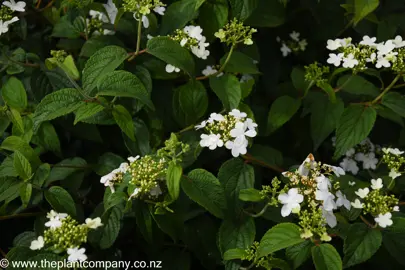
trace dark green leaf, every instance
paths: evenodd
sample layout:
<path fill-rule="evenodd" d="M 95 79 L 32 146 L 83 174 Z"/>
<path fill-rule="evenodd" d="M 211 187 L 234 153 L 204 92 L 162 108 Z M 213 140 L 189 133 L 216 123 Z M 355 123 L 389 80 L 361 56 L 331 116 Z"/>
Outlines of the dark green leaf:
<path fill-rule="evenodd" d="M 322 245 L 312 247 L 312 256 L 314 264 L 315 264 L 316 270 L 339 270 L 343 269 L 342 266 L 342 262 L 341 258 L 339 254 L 333 246 L 329 244 L 320 244 Z"/>
<path fill-rule="evenodd" d="M 26 208 L 27 207 L 29 202 L 31 198 L 32 192 L 32 184 L 30 183 L 24 183 L 20 188 L 19 193 L 20 191 L 20 197 L 24 208 Z"/>
<path fill-rule="evenodd" d="M 282 96 L 275 100 L 272 105 L 269 112 L 268 116 L 267 129 L 267 133 L 273 132 L 282 126 L 291 119 L 301 106 L 301 102 L 299 99 L 295 99 L 289 96 Z"/>
<path fill-rule="evenodd" d="M 247 217 L 237 222 L 229 220 L 225 220 L 222 224 L 219 230 L 218 237 L 219 245 L 221 253 L 225 253 L 227 250 L 235 248 L 248 249 L 252 245 L 255 238 L 256 231 L 255 226 L 254 219 L 250 217 Z"/>
<path fill-rule="evenodd" d="M 284 6 L 277 0 L 257 0 L 257 6 L 254 10 L 250 17 L 246 21 L 246 23 L 252 26 L 261 27 L 276 27 L 281 25 L 285 23 L 286 17 L 286 12 Z M 245 2 L 250 1 L 248 2 L 252 2 L 255 0 L 244 0 Z M 242 0 L 238 2 L 243 2 Z M 233 0 L 236 1 L 238 0 Z"/>
<path fill-rule="evenodd" d="M 14 153 L 14 167 L 21 179 L 25 181 L 31 178 L 32 174 L 32 168 L 29 162 L 25 156 L 20 152 L 17 149 Z"/>
<path fill-rule="evenodd" d="M 102 216 L 102 222 L 104 225 L 102 228 L 102 235 L 99 244 L 101 249 L 106 249 L 112 246 L 119 234 L 121 226 L 121 220 L 123 216 L 123 214 L 122 210 L 118 207 L 112 207 L 112 208 Z"/>
<path fill-rule="evenodd" d="M 227 74 L 218 77 L 210 77 L 209 82 L 210 82 L 210 86 L 214 92 L 222 102 L 223 106 L 229 111 L 238 107 L 241 100 L 241 89 L 239 80 L 233 75 Z"/>
<path fill-rule="evenodd" d="M 231 57 L 227 63 L 225 67 L 224 71 L 231 73 L 252 74 L 256 74 L 260 73 L 255 64 L 253 59 L 246 55 L 240 52 L 237 51 L 232 53 Z M 222 57 L 220 61 L 221 65 L 223 65 L 229 53 L 227 53 Z"/>
<path fill-rule="evenodd" d="M 182 168 L 180 165 L 173 162 L 170 162 L 167 170 L 166 177 L 166 182 L 169 193 L 172 199 L 172 200 L 176 200 L 178 198 L 180 190 L 180 182 L 182 174 Z"/>
<path fill-rule="evenodd" d="M 118 125 L 121 129 L 131 140 L 135 141 L 134 132 L 134 126 L 131 115 L 130 114 L 126 108 L 121 105 L 115 105 L 113 110 L 112 113 L 115 120 Z"/>
<path fill-rule="evenodd" d="M 69 193 L 64 189 L 58 186 L 54 186 L 49 189 L 50 190 L 45 191 L 45 198 L 55 211 L 63 213 L 66 213 L 74 217 L 76 216 L 76 207 L 73 199 Z"/>
<path fill-rule="evenodd" d="M 20 80 L 15 77 L 10 77 L 4 85 L 3 84 L 2 91 L 2 96 L 7 105 L 19 111 L 21 111 L 25 109 L 27 105 L 27 95 L 24 86 Z"/>
<path fill-rule="evenodd" d="M 390 109 L 402 117 L 405 117 L 405 97 L 402 95 L 396 92 L 390 92 L 386 94 L 385 94 L 382 99 L 382 104 Z"/>
<path fill-rule="evenodd" d="M 286 250 L 286 256 L 293 264 L 293 268 L 295 269 L 297 268 L 305 262 L 311 255 L 311 248 L 314 244 L 309 240 L 308 240 L 296 245 L 288 247 Z"/>
<path fill-rule="evenodd" d="M 241 189 L 239 193 L 239 199 L 243 201 L 258 202 L 263 200 L 262 196 L 259 190 L 253 188 L 250 188 L 246 189 Z"/>
<path fill-rule="evenodd" d="M 246 251 L 243 249 L 238 248 L 234 248 L 234 249 L 227 250 L 224 254 L 224 260 L 228 260 L 241 259 L 247 255 Z"/>
<path fill-rule="evenodd" d="M 354 18 L 354 23 L 355 25 L 365 17 L 376 9 L 379 5 L 379 0 L 354 0 L 354 9 L 355 13 Z"/>
<path fill-rule="evenodd" d="M 374 97 L 378 96 L 379 92 L 379 89 L 372 83 L 368 81 L 362 77 L 358 75 L 346 75 L 344 76 L 340 77 L 337 83 L 338 88 L 340 88 L 344 91 L 352 94 L 359 95 L 365 95 L 369 96 Z"/>
<path fill-rule="evenodd" d="M 84 102 L 86 103 L 82 103 L 80 107 L 75 111 L 75 116 L 74 125 L 83 120 L 95 115 L 100 112 L 104 110 L 104 108 L 103 106 L 99 104 L 94 102 L 90 103 L 88 102 Z"/>

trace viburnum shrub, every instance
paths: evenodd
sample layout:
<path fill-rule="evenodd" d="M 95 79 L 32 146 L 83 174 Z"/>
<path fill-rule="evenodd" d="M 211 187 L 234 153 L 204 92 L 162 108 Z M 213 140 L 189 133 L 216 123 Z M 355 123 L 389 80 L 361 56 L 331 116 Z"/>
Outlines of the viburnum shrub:
<path fill-rule="evenodd" d="M 0 269 L 39 269 L 13 263 L 46 261 L 63 262 L 64 268 L 80 269 L 85 261 L 115 262 L 113 269 L 119 269 L 118 261 L 145 261 L 144 268 L 182 269 L 315 269 L 319 270 L 360 269 L 403 269 L 405 264 L 405 216 L 402 209 L 405 204 L 405 28 L 405 1 L 351 0 L 8 0 L 0 3 L 1 85 L 0 130 L 0 256 Z M 154 266 L 147 261 L 161 261 Z"/>

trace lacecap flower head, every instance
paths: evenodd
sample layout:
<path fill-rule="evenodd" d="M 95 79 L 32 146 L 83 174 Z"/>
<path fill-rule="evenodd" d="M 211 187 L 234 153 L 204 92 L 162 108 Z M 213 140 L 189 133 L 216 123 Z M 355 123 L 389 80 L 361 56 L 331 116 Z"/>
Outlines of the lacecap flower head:
<path fill-rule="evenodd" d="M 257 32 L 257 30 L 248 26 L 246 26 L 241 22 L 240 22 L 235 18 L 227 24 L 221 29 L 220 29 L 215 33 L 215 37 L 219 38 L 222 43 L 226 43 L 229 46 L 234 46 L 240 43 L 242 43 L 246 45 L 251 45 L 253 44 L 252 35 Z"/>
<path fill-rule="evenodd" d="M 159 0 L 123 0 L 123 4 L 122 6 L 124 10 L 124 11 L 133 13 L 134 18 L 137 20 L 142 20 L 142 21 L 144 28 L 148 28 L 149 26 L 149 20 L 147 16 L 149 14 L 153 11 L 157 14 L 162 15 L 164 15 L 166 5 L 164 4 Z"/>
<path fill-rule="evenodd" d="M 197 129 L 203 129 L 207 133 L 201 134 L 200 146 L 209 148 L 210 150 L 214 150 L 218 147 L 222 147 L 224 146 L 231 151 L 232 155 L 235 157 L 246 154 L 248 143 L 248 138 L 254 138 L 257 134 L 257 130 L 256 132 L 257 125 L 251 118 L 247 118 L 247 114 L 236 109 L 233 109 L 232 111 L 225 115 L 214 113 L 211 114 L 209 119 L 194 127 Z"/>

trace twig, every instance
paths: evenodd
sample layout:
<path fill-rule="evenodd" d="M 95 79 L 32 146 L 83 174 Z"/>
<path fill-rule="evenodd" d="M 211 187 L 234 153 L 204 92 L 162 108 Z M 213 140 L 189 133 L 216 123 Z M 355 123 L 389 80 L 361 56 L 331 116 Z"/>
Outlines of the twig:
<path fill-rule="evenodd" d="M 366 219 L 361 215 L 360 216 L 361 220 L 367 225 L 372 228 L 376 227 L 375 226 L 375 225 L 372 224 Z"/>
<path fill-rule="evenodd" d="M 260 212 L 256 214 L 251 213 L 244 210 L 243 211 L 243 212 L 252 217 L 256 218 L 262 216 L 266 211 L 269 206 L 269 204 L 266 204 Z"/>
<path fill-rule="evenodd" d="M 60 164 L 56 164 L 54 165 L 50 165 L 51 167 L 64 168 L 71 168 L 84 169 L 91 168 L 91 166 L 89 165 L 82 165 L 84 166 L 76 165 Z"/>
<path fill-rule="evenodd" d="M 0 220 L 6 220 L 15 218 L 26 217 L 36 216 L 42 214 L 41 212 L 38 212 L 34 213 L 27 213 L 17 214 L 5 216 L 0 216 Z"/>
<path fill-rule="evenodd" d="M 242 155 L 242 159 L 243 157 L 244 159 L 252 162 L 262 166 L 265 167 L 269 168 L 275 171 L 280 172 L 280 173 L 285 171 L 284 169 L 279 167 L 275 165 L 271 165 L 259 160 L 255 158 L 249 154 L 245 154 L 247 155 Z"/>
<path fill-rule="evenodd" d="M 145 49 L 138 51 L 138 53 L 136 52 L 132 52 L 127 54 L 130 55 L 130 59 L 129 57 L 127 61 L 131 61 L 136 57 L 139 55 L 140 55 L 147 52 L 147 49 Z"/>
<path fill-rule="evenodd" d="M 398 74 L 393 80 L 390 85 L 387 86 L 380 95 L 375 98 L 371 103 L 371 104 L 375 104 L 377 102 L 391 89 L 400 78 L 401 76 L 401 74 Z"/>

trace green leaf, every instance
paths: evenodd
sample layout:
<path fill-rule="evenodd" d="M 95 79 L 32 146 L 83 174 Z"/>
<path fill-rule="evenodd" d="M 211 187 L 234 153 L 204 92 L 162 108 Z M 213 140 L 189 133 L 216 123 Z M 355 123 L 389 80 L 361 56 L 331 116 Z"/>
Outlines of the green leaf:
<path fill-rule="evenodd" d="M 178 68 L 184 71 L 189 75 L 192 76 L 195 70 L 195 66 L 194 61 L 189 51 L 185 48 L 184 48 L 177 42 L 168 37 L 156 37 L 149 40 L 147 44 L 147 52 L 153 55 L 161 60 Z"/>
<path fill-rule="evenodd" d="M 187 195 L 191 199 L 196 202 L 218 218 L 222 218 L 224 214 L 224 210 L 226 209 L 226 202 L 224 192 L 224 190 L 219 181 L 214 175 L 207 171 L 202 169 L 195 169 L 189 173 L 187 177 L 183 177 L 181 182 L 181 186 L 183 190 Z"/>
<path fill-rule="evenodd" d="M 16 136 L 9 136 L 2 142 L 1 147 L 3 149 L 15 152 L 16 150 L 20 152 L 30 161 L 32 166 L 35 167 L 41 163 L 41 162 L 38 156 L 29 144 L 21 138 Z"/>
<path fill-rule="evenodd" d="M 32 240 L 34 240 L 37 238 L 35 232 L 31 231 L 26 231 L 16 236 L 13 241 L 13 245 L 14 247 L 21 246 L 29 247 L 31 244 Z"/>
<path fill-rule="evenodd" d="M 6 201 L 5 202 L 7 203 L 13 200 L 19 196 L 19 192 L 20 188 L 23 183 L 22 181 L 18 180 L 15 178 L 11 178 L 5 177 L 7 178 L 2 178 L 0 182 L 0 202 Z"/>
<path fill-rule="evenodd" d="M 2 96 L 6 104 L 12 108 L 17 109 L 15 110 L 21 111 L 25 109 L 27 105 L 27 95 L 24 86 L 20 80 L 15 77 L 10 77 L 4 85 L 3 84 L 2 91 Z"/>
<path fill-rule="evenodd" d="M 172 199 L 172 200 L 176 200 L 179 196 L 180 190 L 180 182 L 182 174 L 183 171 L 181 165 L 177 164 L 172 161 L 169 164 L 166 175 L 166 182 L 169 193 Z"/>
<path fill-rule="evenodd" d="M 277 251 L 300 243 L 304 241 L 300 235 L 300 227 L 292 223 L 281 223 L 274 226 L 265 233 L 261 240 L 257 252 L 258 259 L 259 258 L 266 256 Z"/>
<path fill-rule="evenodd" d="M 34 116 L 34 131 L 38 129 L 41 122 L 52 120 L 58 117 L 68 114 L 72 112 L 81 106 L 83 102 L 81 94 L 75 89 L 71 88 L 67 88 L 52 93 L 43 98 L 36 108 Z"/>
<path fill-rule="evenodd" d="M 98 160 L 97 165 L 94 170 L 98 175 L 103 176 L 109 173 L 113 170 L 119 167 L 121 163 L 125 162 L 125 160 L 120 156 L 113 153 L 107 152 L 102 155 Z"/>
<path fill-rule="evenodd" d="M 229 1 L 231 6 L 232 16 L 242 21 L 246 20 L 252 13 L 255 8 L 256 8 L 258 0 L 231 0 Z"/>
<path fill-rule="evenodd" d="M 333 246 L 329 244 L 320 244 L 322 245 L 312 247 L 312 255 L 313 261 L 315 265 L 316 270 L 339 270 L 343 269 L 342 266 L 342 262 L 341 258 L 339 254 Z"/>
<path fill-rule="evenodd" d="M 252 2 L 257 1 L 257 7 L 253 11 L 250 17 L 246 20 L 246 24 L 257 27 L 276 27 L 282 25 L 286 20 L 286 10 L 284 6 L 277 0 L 243 0 L 246 2 Z M 237 1 L 239 0 L 232 0 Z M 241 2 L 243 1 L 238 1 Z"/>
<path fill-rule="evenodd" d="M 26 208 L 27 207 L 29 202 L 31 198 L 32 192 L 32 184 L 30 183 L 24 183 L 20 188 L 20 197 L 24 208 Z"/>
<path fill-rule="evenodd" d="M 306 81 L 305 78 L 305 70 L 301 68 L 295 67 L 294 67 L 290 76 L 293 84 L 296 90 L 303 92 L 306 94 L 311 86 L 312 86 L 313 82 Z"/>
<path fill-rule="evenodd" d="M 80 29 L 79 29 L 72 24 L 68 15 L 62 16 L 58 23 L 56 23 L 53 29 L 52 36 L 55 37 L 60 37 L 74 39 L 80 37 Z"/>
<path fill-rule="evenodd" d="M 336 135 L 336 144 L 335 157 L 338 158 L 343 154 L 350 148 L 356 145 L 368 136 L 373 127 L 374 123 L 376 119 L 376 112 L 374 108 L 370 107 L 366 107 L 362 105 L 351 105 L 347 108 L 346 108 L 341 117 L 337 126 Z"/>
<path fill-rule="evenodd" d="M 231 73 L 252 74 L 258 74 L 260 73 L 256 66 L 256 64 L 254 64 L 254 59 L 253 59 L 246 55 L 240 52 L 236 51 L 232 53 L 231 57 L 225 67 L 224 71 L 227 72 Z M 229 53 L 227 53 L 222 57 L 220 61 L 221 65 L 223 65 Z"/>
<path fill-rule="evenodd" d="M 382 104 L 390 109 L 402 117 L 405 117 L 405 97 L 402 95 L 396 92 L 390 92 L 386 94 L 385 94 L 382 99 Z"/>
<path fill-rule="evenodd" d="M 403 233 L 391 232 L 384 232 L 383 237 L 383 242 L 384 246 L 391 256 L 395 258 L 401 265 L 405 265 L 404 250 L 405 252 L 405 236 Z"/>
<path fill-rule="evenodd" d="M 379 5 L 379 0 L 354 0 L 354 23 L 355 25 L 365 17 L 375 10 Z"/>
<path fill-rule="evenodd" d="M 291 262 L 292 260 L 293 268 L 295 269 L 302 265 L 311 255 L 311 247 L 315 245 L 309 240 L 307 240 L 303 242 L 293 246 L 288 247 L 286 250 L 286 256 Z"/>
<path fill-rule="evenodd" d="M 255 238 L 256 230 L 254 220 L 253 218 L 244 216 L 244 218 L 238 221 L 228 220 L 224 220 L 219 230 L 218 235 L 218 243 L 221 253 L 225 253 L 227 250 L 236 248 L 245 249 L 250 248 Z"/>
<path fill-rule="evenodd" d="M 173 107 L 175 116 L 180 125 L 184 126 L 188 126 L 197 122 L 205 113 L 207 109 L 208 105 L 208 96 L 206 90 L 201 82 L 197 81 L 191 81 L 186 84 L 181 86 L 175 90 L 173 97 Z"/>
<path fill-rule="evenodd" d="M 51 151 L 58 155 L 61 155 L 61 148 L 59 138 L 53 125 L 49 122 L 46 122 L 42 123 L 37 133 L 38 136 L 42 146 L 46 149 L 46 150 Z"/>
<path fill-rule="evenodd" d="M 364 262 L 371 258 L 377 251 L 380 247 L 382 242 L 382 236 L 379 230 L 369 228 L 368 226 L 362 223 L 355 223 L 350 225 L 346 236 L 344 240 L 344 255 L 343 261 L 345 268 Z"/>
<path fill-rule="evenodd" d="M 135 214 L 137 227 L 138 227 L 145 240 L 150 244 L 152 244 L 153 240 L 153 219 L 148 208 L 148 204 L 140 200 L 137 200 L 133 203 L 135 204 L 134 208 L 134 212 Z"/>
<path fill-rule="evenodd" d="M 328 83 L 324 83 L 320 85 L 320 88 L 325 91 L 324 92 L 328 94 L 329 100 L 333 103 L 337 102 L 336 101 L 336 95 L 335 91 L 332 86 Z"/>
<path fill-rule="evenodd" d="M 210 86 L 214 92 L 218 97 L 221 101 L 226 110 L 230 110 L 229 111 L 238 107 L 241 100 L 241 96 L 242 96 L 240 84 L 239 80 L 233 75 L 229 74 L 226 74 L 219 77 L 210 77 L 209 80 Z"/>
<path fill-rule="evenodd" d="M 247 252 L 243 249 L 238 248 L 234 248 L 234 249 L 227 250 L 224 254 L 224 260 L 228 260 L 241 259 L 247 255 Z"/>
<path fill-rule="evenodd" d="M 134 132 L 134 126 L 131 115 L 126 108 L 121 105 L 115 105 L 113 110 L 112 113 L 115 120 L 118 125 L 121 129 L 131 140 L 135 141 Z"/>
<path fill-rule="evenodd" d="M 82 103 L 75 112 L 75 116 L 74 125 L 83 120 L 95 115 L 99 112 L 103 111 L 104 109 L 105 108 L 101 105 L 97 103 L 93 102 L 89 103 L 90 102 L 84 102 L 86 103 Z"/>
<path fill-rule="evenodd" d="M 62 180 L 66 179 L 68 177 L 74 173 L 85 168 L 86 168 L 87 162 L 83 159 L 79 157 L 77 157 L 70 159 L 66 159 L 58 163 L 54 166 L 53 167 L 50 173 L 49 177 L 46 182 L 46 186 L 55 181 Z"/>
<path fill-rule="evenodd" d="M 247 189 L 241 189 L 239 193 L 239 199 L 243 201 L 256 202 L 262 201 L 263 199 L 261 194 L 259 190 L 253 188 L 249 188 Z"/>
<path fill-rule="evenodd" d="M 24 123 L 22 119 L 19 111 L 13 108 L 10 108 L 10 109 L 7 113 L 9 117 L 9 118 L 13 124 L 13 128 L 14 127 L 22 134 L 24 134 Z"/>
<path fill-rule="evenodd" d="M 32 181 L 33 184 L 39 187 L 42 187 L 46 180 L 49 176 L 50 172 L 50 166 L 48 163 L 44 163 L 39 166 L 34 175 Z"/>
<path fill-rule="evenodd" d="M 311 136 L 314 143 L 314 149 L 317 149 L 326 138 L 335 130 L 341 116 L 344 110 L 344 104 L 341 99 L 337 99 L 335 103 L 331 103 L 327 98 L 323 96 L 322 100 L 318 100 L 311 105 Z"/>
<path fill-rule="evenodd" d="M 345 75 L 341 77 L 340 77 L 337 83 L 338 88 L 341 88 L 342 90 L 351 94 L 360 95 L 364 95 L 373 97 L 377 97 L 378 96 L 380 91 L 379 90 L 375 85 L 364 78 L 358 75 Z"/>
<path fill-rule="evenodd" d="M 123 216 L 123 214 L 122 210 L 118 207 L 111 207 L 102 217 L 102 222 L 104 225 L 102 228 L 102 235 L 99 244 L 101 249 L 106 249 L 112 246 L 117 238 L 120 231 L 121 225 L 121 220 Z"/>
<path fill-rule="evenodd" d="M 231 219 L 240 215 L 242 211 L 242 207 L 244 203 L 239 199 L 239 192 L 244 189 L 249 188 L 253 188 L 254 184 L 254 170 L 252 166 L 244 163 L 242 159 L 236 158 L 224 162 L 219 170 L 218 174 L 218 178 L 222 185 L 224 189 L 225 193 L 225 197 L 227 201 L 227 213 Z"/>
<path fill-rule="evenodd" d="M 121 65 L 128 56 L 127 52 L 122 48 L 117 46 L 111 45 L 113 46 L 107 46 L 98 51 L 91 56 L 87 61 L 84 68 L 82 73 L 83 87 L 85 91 L 88 95 L 91 95 L 93 90 L 96 88 L 98 81 Z"/>
<path fill-rule="evenodd" d="M 62 213 L 66 213 L 74 217 L 76 216 L 76 207 L 73 199 L 69 193 L 66 190 L 59 186 L 54 186 L 49 189 L 50 190 L 45 191 L 45 198 L 55 211 Z"/>
<path fill-rule="evenodd" d="M 270 109 L 268 116 L 267 129 L 267 133 L 271 133 L 278 129 L 291 119 L 301 106 L 301 100 L 293 98 L 289 96 L 281 96 L 274 101 Z"/>
<path fill-rule="evenodd" d="M 14 154 L 14 162 L 13 164 L 16 171 L 20 177 L 22 179 L 25 181 L 31 178 L 32 174 L 32 169 L 30 164 L 28 160 L 24 156 L 22 153 L 17 150 Z"/>
<path fill-rule="evenodd" d="M 102 79 L 99 80 L 97 85 L 98 89 L 97 95 L 113 96 L 122 97 L 131 97 L 140 100 L 143 104 L 147 105 L 150 109 L 155 110 L 149 94 L 142 82 L 137 76 L 127 71 L 114 71 L 110 73 L 105 75 Z"/>
<path fill-rule="evenodd" d="M 264 163 L 268 165 L 277 166 L 281 166 L 283 163 L 283 157 L 281 152 L 271 147 L 265 145 L 255 144 L 254 144 L 249 151 L 249 154 L 254 162 Z"/>
<path fill-rule="evenodd" d="M 386 107 L 380 105 L 376 105 L 375 108 L 377 112 L 378 116 L 382 117 L 398 124 L 402 127 L 404 127 L 404 121 L 402 117 L 392 110 Z"/>
<path fill-rule="evenodd" d="M 170 33 L 177 29 L 181 29 L 190 21 L 195 18 L 198 13 L 197 10 L 205 0 L 182 0 L 173 3 L 169 5 L 162 19 L 161 30 L 161 35 L 165 35 Z"/>
<path fill-rule="evenodd" d="M 219 1 L 211 2 L 207 1 L 201 6 L 200 11 L 198 18 L 199 25 L 204 29 L 204 34 L 209 41 L 214 37 L 214 33 L 224 26 L 227 23 L 229 10 L 228 5 L 228 0 L 217 0 Z"/>

